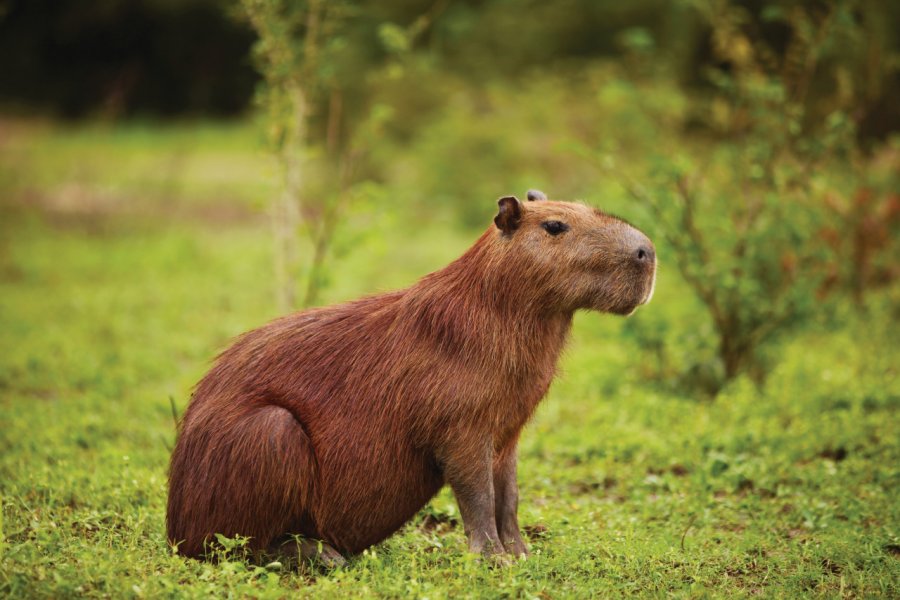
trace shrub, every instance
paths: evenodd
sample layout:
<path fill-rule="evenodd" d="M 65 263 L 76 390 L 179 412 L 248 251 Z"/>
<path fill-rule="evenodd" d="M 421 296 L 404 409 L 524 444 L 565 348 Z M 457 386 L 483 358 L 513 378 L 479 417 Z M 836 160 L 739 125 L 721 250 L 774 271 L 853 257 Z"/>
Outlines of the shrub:
<path fill-rule="evenodd" d="M 847 204 L 834 199 L 858 197 L 865 166 L 856 142 L 856 126 L 851 111 L 857 100 L 853 89 L 832 89 L 829 94 L 816 87 L 830 71 L 838 81 L 846 65 L 836 54 L 842 43 L 863 44 L 860 19 L 840 2 L 817 14 L 798 5 L 778 6 L 763 11 L 761 19 L 777 20 L 789 31 L 786 50 L 779 53 L 765 43 L 748 11 L 729 2 L 692 2 L 710 29 L 710 41 L 718 66 L 707 73 L 711 91 L 690 105 L 702 108 L 685 117 L 683 134 L 672 139 L 661 137 L 647 151 L 649 166 L 638 174 L 606 152 L 601 152 L 604 169 L 618 179 L 630 197 L 653 215 L 653 231 L 662 241 L 662 265 L 673 264 L 701 302 L 713 325 L 721 377 L 714 390 L 743 372 L 762 383 L 769 368 L 766 358 L 776 335 L 817 311 L 827 278 L 840 261 L 841 237 L 862 240 L 856 263 L 868 270 L 873 237 L 857 233 L 860 226 L 847 218 Z M 659 328 L 656 337 L 647 331 L 633 332 L 640 343 L 659 353 L 665 332 Z M 873 242 L 878 249 L 889 246 L 890 232 L 885 232 Z M 636 85 L 635 105 L 651 109 L 653 105 L 640 96 Z M 892 200 L 877 210 L 894 215 Z M 850 201 L 850 206 L 870 206 Z"/>

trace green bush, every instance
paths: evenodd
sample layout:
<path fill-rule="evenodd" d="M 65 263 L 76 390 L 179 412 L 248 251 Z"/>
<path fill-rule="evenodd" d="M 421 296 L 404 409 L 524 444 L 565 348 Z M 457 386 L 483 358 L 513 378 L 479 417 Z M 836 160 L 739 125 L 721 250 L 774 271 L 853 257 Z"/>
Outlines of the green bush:
<path fill-rule="evenodd" d="M 684 365 L 681 379 L 713 392 L 743 372 L 762 383 L 771 366 L 772 340 L 821 310 L 836 263 L 853 265 L 854 260 L 840 260 L 840 231 L 855 230 L 837 198 L 853 198 L 866 180 L 865 165 L 858 149 L 851 110 L 858 101 L 853 94 L 809 97 L 810 86 L 826 70 L 833 69 L 838 77 L 844 64 L 825 60 L 840 41 L 860 39 L 861 25 L 839 2 L 825 15 L 809 14 L 800 8 L 763 11 L 765 18 L 781 19 L 790 31 L 788 50 L 780 58 L 747 23 L 751 18 L 746 10 L 728 2 L 693 2 L 711 30 L 713 49 L 722 66 L 707 73 L 711 91 L 690 100 L 691 112 L 682 114 L 681 132 L 647 136 L 639 169 L 633 166 L 634 152 L 621 157 L 618 145 L 602 144 L 594 152 L 605 172 L 619 180 L 630 197 L 652 214 L 650 232 L 662 242 L 662 264 L 676 267 L 705 309 L 712 326 L 719 366 L 711 368 L 703 356 L 710 343 L 698 343 L 698 361 Z M 632 79 L 632 103 L 663 132 L 672 132 L 671 119 L 680 115 L 666 108 L 679 103 L 646 98 L 644 81 Z M 671 367 L 666 348 L 669 326 L 629 328 L 637 342 L 657 356 L 659 377 Z M 886 241 L 875 249 L 883 250 L 891 245 Z"/>

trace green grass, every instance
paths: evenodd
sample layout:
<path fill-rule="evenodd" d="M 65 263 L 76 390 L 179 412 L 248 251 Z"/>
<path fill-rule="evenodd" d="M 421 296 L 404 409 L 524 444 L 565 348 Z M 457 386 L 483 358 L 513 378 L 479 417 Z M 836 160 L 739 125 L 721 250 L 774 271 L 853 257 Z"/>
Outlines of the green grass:
<path fill-rule="evenodd" d="M 445 490 L 426 509 L 441 525 L 423 528 L 424 514 L 388 541 L 333 572 L 287 572 L 234 559 L 212 564 L 173 556 L 164 536 L 166 468 L 175 433 L 169 398 L 182 412 L 191 387 L 230 338 L 275 316 L 270 270 L 271 243 L 262 207 L 271 188 L 263 181 L 266 160 L 253 150 L 254 134 L 244 126 L 60 130 L 48 125 L 7 142 L 2 182 L 0 223 L 0 595 L 12 597 L 458 597 L 749 596 L 897 597 L 900 593 L 900 396 L 896 289 L 872 296 L 864 312 L 852 310 L 784 340 L 779 364 L 762 391 L 741 378 L 713 401 L 667 392 L 641 379 L 643 357 L 616 317 L 580 314 L 560 377 L 523 435 L 520 457 L 521 522 L 530 529 L 531 558 L 505 568 L 491 568 L 466 552 L 455 503 Z M 404 285 L 460 253 L 476 236 L 441 222 L 426 222 L 402 231 L 375 228 L 335 267 L 326 302 Z M 654 302 L 636 314 L 690 315 L 697 308 L 671 270 L 664 270 Z M 180 165 L 167 176 L 179 192 L 168 198 L 152 168 L 167 161 Z M 68 205 L 57 200 L 74 181 L 87 190 Z M 109 203 L 81 210 L 97 191 L 107 190 Z M 234 182 L 216 184 L 220 158 Z M 172 159 L 188 147 L 190 159 Z M 80 156 L 92 167 L 79 171 Z M 239 174 L 226 165 L 244 163 Z"/>

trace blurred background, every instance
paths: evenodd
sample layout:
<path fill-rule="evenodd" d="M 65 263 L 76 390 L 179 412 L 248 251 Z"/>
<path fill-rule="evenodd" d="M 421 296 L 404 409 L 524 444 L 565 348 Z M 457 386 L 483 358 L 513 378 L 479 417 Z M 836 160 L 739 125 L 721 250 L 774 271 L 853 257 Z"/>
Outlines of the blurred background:
<path fill-rule="evenodd" d="M 900 125 L 900 5 L 880 2 L 732 2 L 721 0 L 544 3 L 523 0 L 288 3 L 232 0 L 46 1 L 0 3 L 0 175 L 5 211 L 64 226 L 96 230 L 169 225 L 207 230 L 271 220 L 272 244 L 254 250 L 271 253 L 269 274 L 253 284 L 271 292 L 278 311 L 375 291 L 410 279 L 386 259 L 363 265 L 380 251 L 405 253 L 424 229 L 470 239 L 491 220 L 496 196 L 538 187 L 560 199 L 582 199 L 632 220 L 662 245 L 663 276 L 699 300 L 692 319 L 668 318 L 666 306 L 626 329 L 660 360 L 650 377 L 677 385 L 697 376 L 711 393 L 741 372 L 764 380 L 767 341 L 834 302 L 862 303 L 868 290 L 888 286 L 897 278 L 898 136 Z M 416 274 L 435 268 L 465 247 L 464 241 L 446 253 L 417 246 L 416 254 L 440 254 L 409 269 Z M 673 336 L 693 344 L 688 357 L 667 350 Z M 353 263 L 352 276 L 334 276 Z"/>
<path fill-rule="evenodd" d="M 522 452 L 545 459 L 546 481 L 555 481 L 553 435 L 602 483 L 606 473 L 625 488 L 630 480 L 617 467 L 664 473 L 673 459 L 684 473 L 705 473 L 698 490 L 765 488 L 778 497 L 771 459 L 746 460 L 777 440 L 786 463 L 803 470 L 810 460 L 878 459 L 885 472 L 874 548 L 897 547 L 897 503 L 884 500 L 897 485 L 898 336 L 900 309 L 900 3 L 869 0 L 632 0 L 628 2 L 504 0 L 307 0 L 0 0 L 0 391 L 3 395 L 3 494 L 12 499 L 46 488 L 34 501 L 50 513 L 102 505 L 128 515 L 135 501 L 151 507 L 147 530 L 158 537 L 172 424 L 212 357 L 234 336 L 288 310 L 340 301 L 409 284 L 461 254 L 491 222 L 499 196 L 540 188 L 552 198 L 584 201 L 630 220 L 657 243 L 660 269 L 655 301 L 628 320 L 580 314 L 562 378 L 533 426 L 541 433 Z M 139 500 L 118 488 L 95 502 L 96 486 L 47 465 L 97 461 L 106 478 L 123 453 L 130 455 Z M 601 426 L 613 419 L 621 426 L 612 447 L 649 446 L 649 452 L 604 459 L 580 422 Z M 6 504 L 7 524 L 31 518 Z M 32 554 L 16 563 L 30 582 Z M 627 398 L 631 414 L 603 403 Z M 68 510 L 58 490 L 78 490 Z"/>

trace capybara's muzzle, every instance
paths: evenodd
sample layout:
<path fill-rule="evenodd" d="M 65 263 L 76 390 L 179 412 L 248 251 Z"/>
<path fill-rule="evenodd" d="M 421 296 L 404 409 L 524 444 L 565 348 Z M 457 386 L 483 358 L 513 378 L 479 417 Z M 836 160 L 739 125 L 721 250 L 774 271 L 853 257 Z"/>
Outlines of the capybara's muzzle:
<path fill-rule="evenodd" d="M 652 298 L 655 287 L 657 262 L 655 248 L 653 244 L 645 234 L 638 230 L 629 226 L 625 241 L 627 259 L 633 266 L 637 274 L 639 293 L 636 305 L 647 304 Z"/>

